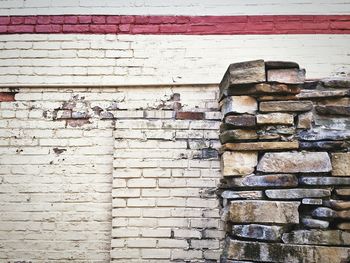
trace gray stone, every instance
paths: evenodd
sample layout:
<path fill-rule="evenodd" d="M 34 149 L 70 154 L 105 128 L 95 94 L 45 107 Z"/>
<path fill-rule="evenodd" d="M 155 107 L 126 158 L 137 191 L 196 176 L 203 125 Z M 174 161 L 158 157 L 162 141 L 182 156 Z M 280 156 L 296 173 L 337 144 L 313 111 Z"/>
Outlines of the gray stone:
<path fill-rule="evenodd" d="M 287 125 L 293 125 L 294 123 L 294 115 L 286 113 L 270 113 L 268 114 L 257 114 L 256 116 L 257 124 L 264 125 L 276 124 Z"/>
<path fill-rule="evenodd" d="M 330 159 L 327 152 L 278 152 L 274 153 L 265 153 L 257 166 L 257 170 L 262 172 L 273 173 L 283 172 L 286 173 L 309 173 L 324 172 L 328 172 L 332 170 Z"/>
<path fill-rule="evenodd" d="M 314 129 L 316 130 L 304 131 L 299 132 L 298 136 L 301 140 L 308 141 L 313 141 L 332 140 L 345 140 L 350 139 L 350 131 L 346 130 L 341 131 L 339 130 L 331 130 L 321 129 L 318 130 Z"/>
<path fill-rule="evenodd" d="M 225 199 L 261 199 L 263 196 L 263 192 L 261 191 L 233 191 L 227 190 L 223 192 L 222 191 L 221 197 Z"/>
<path fill-rule="evenodd" d="M 310 111 L 313 107 L 313 103 L 310 101 L 271 101 L 267 102 L 261 102 L 259 106 L 259 110 L 262 112 L 301 112 Z"/>
<path fill-rule="evenodd" d="M 350 245 L 350 233 L 338 230 L 327 230 L 329 231 L 321 230 L 298 230 L 283 234 L 282 239 L 284 243 L 300 244 L 323 245 L 339 245 L 341 246 L 346 245 Z"/>
<path fill-rule="evenodd" d="M 345 145 L 347 144 L 342 141 L 317 141 L 313 142 L 299 142 L 299 147 L 300 149 L 311 150 L 309 149 L 318 150 L 339 150 L 344 149 L 348 146 Z"/>
<path fill-rule="evenodd" d="M 350 185 L 350 178 L 346 177 L 309 177 L 303 176 L 299 178 L 299 183 L 302 185 L 322 185 L 326 186 L 339 185 Z"/>
<path fill-rule="evenodd" d="M 292 174 L 272 174 L 270 175 L 250 175 L 240 178 L 232 178 L 229 183 L 230 188 L 231 187 L 294 187 L 298 185 L 298 180 L 296 176 Z"/>
<path fill-rule="evenodd" d="M 236 129 L 234 130 L 229 130 L 222 132 L 219 136 L 220 141 L 222 144 L 232 142 L 246 140 L 251 140 L 259 138 L 255 130 L 250 130 Z"/>
<path fill-rule="evenodd" d="M 265 193 L 266 194 L 268 198 L 275 199 L 293 199 L 312 198 L 323 197 L 327 197 L 331 195 L 331 191 L 330 190 L 320 189 L 301 189 L 295 188 L 297 189 L 286 189 L 270 190 L 266 190 Z"/>
<path fill-rule="evenodd" d="M 226 152 L 222 154 L 221 159 L 221 171 L 223 176 L 237 176 L 248 175 L 254 172 L 255 168 L 257 164 L 257 152 Z"/>
<path fill-rule="evenodd" d="M 256 119 L 254 115 L 241 115 L 233 116 L 235 115 L 231 115 L 226 117 L 225 116 L 224 123 L 230 127 L 234 128 L 239 127 L 252 127 L 256 126 Z"/>
<path fill-rule="evenodd" d="M 303 69 L 298 69 L 292 68 L 294 69 L 271 69 L 267 70 L 267 81 L 272 82 L 276 82 L 290 84 L 300 84 L 304 83 L 305 79 L 305 70 Z"/>
<path fill-rule="evenodd" d="M 289 224 L 299 224 L 299 215 L 298 208 L 301 202 L 279 202 L 273 201 L 247 200 L 237 201 L 231 201 L 230 206 L 230 212 L 229 217 L 231 222 L 238 223 L 266 223 Z"/>
<path fill-rule="evenodd" d="M 303 225 L 308 228 L 313 229 L 327 229 L 329 226 L 329 222 L 324 220 L 315 219 L 311 218 L 303 218 L 302 221 Z"/>
<path fill-rule="evenodd" d="M 294 68 L 298 69 L 299 67 L 298 63 L 289 61 L 265 61 L 266 70 L 267 69 L 287 69 Z"/>
<path fill-rule="evenodd" d="M 344 263 L 349 262 L 350 258 L 349 254 L 350 252 L 350 248 L 342 247 L 334 247 L 310 245 L 310 246 L 290 244 L 268 243 L 233 240 L 227 240 L 227 258 L 237 260 L 250 260 L 259 262 L 290 263 Z"/>
<path fill-rule="evenodd" d="M 350 78 L 336 77 L 332 77 L 334 78 L 327 78 L 323 79 L 320 81 L 321 83 L 324 87 L 335 88 L 350 88 Z"/>
<path fill-rule="evenodd" d="M 335 98 L 347 96 L 350 94 L 349 90 L 301 90 L 301 92 L 295 96 L 298 98 L 301 99 L 323 98 Z"/>
<path fill-rule="evenodd" d="M 244 84 L 257 83 L 266 81 L 265 64 L 263 60 L 256 60 L 254 61 L 250 61 L 230 64 L 230 65 L 225 73 L 223 78 L 219 85 L 221 94 L 223 95 L 227 94 L 227 89 L 233 85 Z"/>
<path fill-rule="evenodd" d="M 225 116 L 231 114 L 239 114 L 244 113 L 253 114 L 257 111 L 258 107 L 257 102 L 255 98 L 250 96 L 231 96 L 226 98 L 220 103 L 221 109 L 221 111 L 224 117 Z"/>
<path fill-rule="evenodd" d="M 350 152 L 346 152 L 348 153 L 332 153 L 331 156 L 332 168 L 333 166 L 332 172 L 332 176 L 350 176 Z"/>
<path fill-rule="evenodd" d="M 307 205 L 321 205 L 323 204 L 323 200 L 322 199 L 314 198 L 303 198 L 302 200 L 302 204 Z"/>
<path fill-rule="evenodd" d="M 316 106 L 315 109 L 318 114 L 325 115 L 335 115 L 346 116 L 350 116 L 350 107 L 344 106 L 339 106 L 329 105 L 327 106 Z"/>
<path fill-rule="evenodd" d="M 307 113 L 303 113 L 299 115 L 298 114 L 298 119 L 297 128 L 302 129 L 310 129 L 312 127 L 313 119 L 313 113 L 311 112 L 305 112 Z"/>
<path fill-rule="evenodd" d="M 328 219 L 341 218 L 345 219 L 350 218 L 350 211 L 336 211 L 332 209 L 324 207 L 319 207 L 312 211 L 312 216 L 316 218 L 321 218 Z"/>
<path fill-rule="evenodd" d="M 350 210 L 350 201 L 334 200 L 324 200 L 323 203 L 323 205 L 331 208 L 337 210 Z"/>
<path fill-rule="evenodd" d="M 243 238 L 254 239 L 261 240 L 276 241 L 280 240 L 283 232 L 283 227 L 277 226 L 272 226 L 256 224 L 250 224 L 248 225 L 233 225 L 232 228 L 232 234 L 235 236 Z"/>

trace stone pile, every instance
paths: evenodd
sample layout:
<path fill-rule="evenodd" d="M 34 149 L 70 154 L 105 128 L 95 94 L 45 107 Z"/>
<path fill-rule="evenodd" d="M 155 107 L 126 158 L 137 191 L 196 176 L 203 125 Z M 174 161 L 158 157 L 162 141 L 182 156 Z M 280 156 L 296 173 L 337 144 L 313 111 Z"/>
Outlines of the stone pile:
<path fill-rule="evenodd" d="M 220 128 L 222 178 L 220 188 L 223 208 L 222 217 L 225 222 L 227 237 L 221 262 L 286 262 L 325 263 L 350 262 L 350 154 L 349 150 L 350 132 L 350 84 L 348 79 L 325 79 L 317 81 L 305 81 L 305 70 L 299 68 L 299 64 L 292 62 L 268 62 L 258 60 L 230 65 L 220 84 L 220 104 L 223 117 L 223 122 Z"/>

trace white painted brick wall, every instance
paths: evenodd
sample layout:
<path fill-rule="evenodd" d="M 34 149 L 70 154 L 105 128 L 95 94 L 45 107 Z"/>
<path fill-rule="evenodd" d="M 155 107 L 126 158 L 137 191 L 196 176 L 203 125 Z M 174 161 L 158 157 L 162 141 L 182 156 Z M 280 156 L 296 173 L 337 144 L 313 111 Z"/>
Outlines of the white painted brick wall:
<path fill-rule="evenodd" d="M 302 67 L 307 68 L 307 78 L 316 78 L 350 72 L 350 63 L 348 57 L 348 44 L 350 40 L 350 35 L 246 35 L 224 36 L 130 35 L 122 35 L 110 37 L 109 35 L 1 35 L 0 40 L 0 46 L 6 47 L 0 54 L 0 85 L 60 84 L 73 85 L 130 85 L 186 83 L 218 83 L 226 69 L 228 64 L 235 62 L 260 58 L 267 60 L 287 60 L 298 61 Z M 32 49 L 36 47 L 43 49 Z M 139 102 L 145 104 L 144 100 Z"/>
<path fill-rule="evenodd" d="M 15 97 L 16 102 L 0 102 L 0 207 L 2 215 L 0 219 L 0 261 L 9 262 L 19 261 L 34 262 L 110 262 L 110 255 L 117 262 L 160 262 L 183 261 L 187 259 L 203 262 L 210 259 L 217 260 L 220 254 L 220 243 L 223 233 L 219 215 L 219 209 L 215 194 L 207 190 L 214 190 L 220 177 L 218 159 L 201 159 L 202 148 L 218 147 L 217 128 L 220 116 L 217 111 L 211 110 L 210 120 L 174 120 L 175 113 L 172 109 L 174 96 L 183 104 L 185 110 L 205 112 L 205 103 L 214 103 L 217 99 L 217 86 L 185 86 L 185 87 L 80 88 L 45 89 L 41 88 L 21 88 Z M 55 119 L 55 112 L 66 103 L 75 103 L 73 110 L 85 110 L 91 115 L 90 122 L 73 128 L 70 121 Z M 110 112 L 118 116 L 116 120 L 103 120 L 91 111 L 96 105 L 104 109 L 115 106 Z M 123 110 L 115 109 L 120 104 Z"/>
<path fill-rule="evenodd" d="M 38 14 L 42 15 L 53 14 L 103 14 L 136 15 L 234 15 L 251 14 L 255 15 L 278 14 L 348 14 L 350 11 L 350 3 L 346 1 L 336 0 L 313 0 L 309 1 L 303 0 L 284 0 L 286 1 L 271 0 L 262 2 L 258 0 L 237 0 L 233 1 L 225 0 L 189 0 L 177 0 L 173 1 L 151 0 L 125 0 L 121 1 L 109 0 L 100 1 L 88 0 L 53 0 L 49 1 L 45 0 L 0 0 L 0 15 L 33 15 Z"/>

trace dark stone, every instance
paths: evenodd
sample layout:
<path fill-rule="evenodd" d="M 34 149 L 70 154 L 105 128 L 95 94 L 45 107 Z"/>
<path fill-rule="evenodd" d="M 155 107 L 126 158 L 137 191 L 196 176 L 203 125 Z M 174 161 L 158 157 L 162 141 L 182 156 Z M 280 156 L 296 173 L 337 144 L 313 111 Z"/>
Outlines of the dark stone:
<path fill-rule="evenodd" d="M 267 94 L 284 95 L 297 94 L 301 91 L 299 85 L 290 85 L 279 83 L 257 83 L 259 84 L 251 85 L 245 85 L 233 86 L 228 89 L 227 94 L 228 96 L 235 95 L 260 95 Z"/>
<path fill-rule="evenodd" d="M 338 106 L 330 105 L 328 106 L 316 106 L 315 108 L 317 113 L 323 115 L 337 115 L 346 116 L 350 116 L 350 107 L 344 106 Z"/>
<path fill-rule="evenodd" d="M 234 187 L 294 187 L 298 185 L 298 180 L 296 176 L 292 174 L 273 174 L 269 175 L 250 175 L 240 178 L 231 178 L 228 182 L 229 186 Z"/>
<path fill-rule="evenodd" d="M 312 198 L 327 197 L 331 195 L 331 191 L 330 190 L 320 189 L 301 189 L 295 188 L 297 189 L 286 189 L 270 190 L 266 190 L 265 193 L 266 194 L 268 198 L 275 199 L 291 199 L 293 200 L 305 198 Z"/>
<path fill-rule="evenodd" d="M 350 139 L 350 131 L 348 130 L 342 130 L 344 131 L 336 130 L 326 130 L 322 129 L 324 130 L 299 131 L 298 136 L 301 140 L 310 141 L 332 140 L 345 140 Z"/>
<path fill-rule="evenodd" d="M 244 127 L 254 127 L 256 124 L 256 119 L 254 115 L 240 115 L 236 116 L 232 115 L 231 116 L 227 116 L 225 117 L 224 122 L 229 128 Z"/>
<path fill-rule="evenodd" d="M 324 206 L 329 207 L 336 210 L 350 210 L 350 201 L 334 200 L 324 200 L 323 203 Z"/>
<path fill-rule="evenodd" d="M 210 148 L 204 148 L 202 149 L 201 150 L 201 156 L 200 154 L 199 158 L 194 158 L 197 159 L 218 159 L 219 155 L 218 156 L 218 151 L 216 149 Z"/>
<path fill-rule="evenodd" d="M 320 81 L 321 83 L 324 87 L 335 88 L 350 88 L 350 78 L 343 78 L 340 77 L 336 78 L 329 78 L 323 79 Z"/>
<path fill-rule="evenodd" d="M 348 96 L 350 93 L 350 91 L 348 90 L 306 90 L 301 90 L 301 92 L 295 96 L 298 98 L 301 99 L 322 98 L 341 97 Z"/>
<path fill-rule="evenodd" d="M 259 106 L 259 110 L 262 112 L 299 112 L 310 111 L 313 107 L 313 103 L 310 101 L 271 101 L 267 102 L 261 102 Z"/>
<path fill-rule="evenodd" d="M 271 243 L 267 243 L 248 241 L 240 241 L 231 239 L 227 241 L 227 258 L 238 260 L 250 260 L 260 262 L 270 262 L 279 263 L 283 262 L 287 263 L 322 263 L 347 263 L 350 259 L 349 253 L 350 249 L 345 247 L 334 247 L 310 245 L 310 246 L 290 244 Z"/>
<path fill-rule="evenodd" d="M 300 244 L 323 245 L 337 245 L 342 246 L 350 244 L 350 233 L 344 231 L 336 230 L 327 230 L 329 231 L 321 230 L 298 230 L 283 234 L 282 239 L 284 243 Z"/>
<path fill-rule="evenodd" d="M 61 148 L 53 148 L 54 153 L 58 155 L 66 151 L 67 151 L 67 149 Z"/>
<path fill-rule="evenodd" d="M 299 148 L 305 150 L 315 149 L 316 150 L 339 150 L 347 148 L 346 144 L 342 141 L 317 141 L 313 142 L 299 142 Z"/>
<path fill-rule="evenodd" d="M 323 185 L 327 186 L 338 185 L 350 185 L 350 177 L 320 177 L 322 176 L 312 177 L 303 176 L 299 178 L 299 183 L 302 185 Z"/>
<path fill-rule="evenodd" d="M 299 64 L 295 62 L 287 61 L 265 61 L 266 70 L 267 69 L 286 69 L 295 68 L 299 69 Z"/>
<path fill-rule="evenodd" d="M 100 113 L 101 120 L 102 119 L 114 119 L 114 117 L 113 113 L 106 111 L 104 111 Z"/>
<path fill-rule="evenodd" d="M 337 218 L 346 219 L 346 220 L 350 219 L 350 210 L 336 211 L 330 208 L 324 207 L 319 207 L 312 211 L 312 216 L 318 218 L 333 219 Z"/>
<path fill-rule="evenodd" d="M 232 228 L 232 234 L 235 236 L 243 238 L 254 239 L 261 240 L 276 241 L 280 240 L 283 232 L 283 227 L 277 226 L 272 226 L 256 224 L 250 224 L 248 225 L 233 225 Z"/>
<path fill-rule="evenodd" d="M 251 140 L 256 139 L 258 138 L 257 134 L 255 130 L 244 130 L 238 129 L 236 130 L 229 130 L 222 132 L 219 136 L 220 141 L 222 144 L 230 142 L 234 142 L 244 140 Z"/>

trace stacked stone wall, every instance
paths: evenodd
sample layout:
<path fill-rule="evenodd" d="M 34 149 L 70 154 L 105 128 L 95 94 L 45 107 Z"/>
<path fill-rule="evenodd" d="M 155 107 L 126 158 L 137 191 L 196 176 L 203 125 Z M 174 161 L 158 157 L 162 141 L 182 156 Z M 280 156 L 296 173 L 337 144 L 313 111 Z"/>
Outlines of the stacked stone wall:
<path fill-rule="evenodd" d="M 318 81 L 305 81 L 305 70 L 299 68 L 298 64 L 291 62 L 267 62 L 260 60 L 230 65 L 220 85 L 220 104 L 223 115 L 223 122 L 220 128 L 222 181 L 220 187 L 223 209 L 222 217 L 225 222 L 227 238 L 222 257 L 223 262 L 237 262 L 242 259 L 246 262 L 320 262 L 325 263 L 350 262 L 350 159 L 349 146 L 350 132 L 349 81 L 345 79 L 325 79 Z"/>

